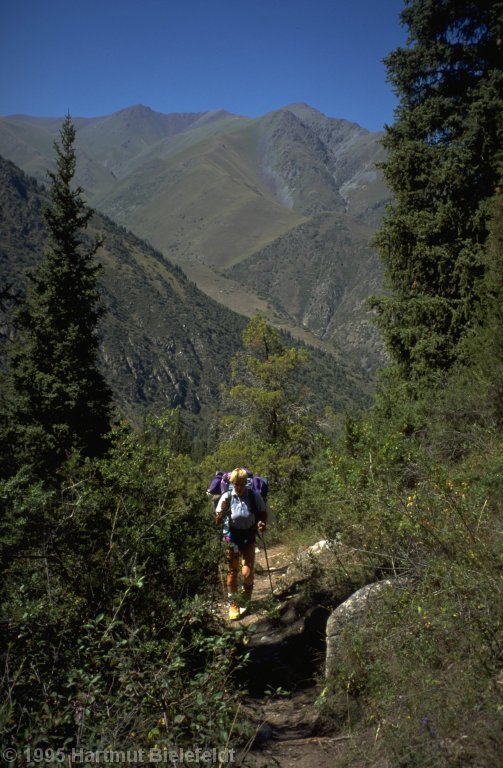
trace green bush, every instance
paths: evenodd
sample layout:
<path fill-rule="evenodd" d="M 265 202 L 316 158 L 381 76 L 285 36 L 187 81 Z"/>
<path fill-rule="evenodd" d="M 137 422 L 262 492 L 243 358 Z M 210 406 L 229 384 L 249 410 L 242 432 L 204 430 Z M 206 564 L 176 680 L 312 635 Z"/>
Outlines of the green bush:
<path fill-rule="evenodd" d="M 376 730 L 375 750 L 383 749 L 392 765 L 422 766 L 493 766 L 500 752 L 503 705 L 501 697 L 501 639 L 503 635 L 501 511 L 502 443 L 500 434 L 487 426 L 483 433 L 483 451 L 472 450 L 462 459 L 438 462 L 438 444 L 444 445 L 439 422 L 431 432 L 421 430 L 410 436 L 396 430 L 393 421 L 376 433 L 368 420 L 352 433 L 351 450 L 331 451 L 317 481 L 328 484 L 333 515 L 326 511 L 328 532 L 346 546 L 340 552 L 358 554 L 377 577 L 393 575 L 402 577 L 394 589 L 383 594 L 359 626 L 347 628 L 340 649 L 341 664 L 324 704 L 339 720 L 347 715 L 350 724 L 370 725 Z"/>
<path fill-rule="evenodd" d="M 89 749 L 168 745 L 214 746 L 227 743 L 238 695 L 228 681 L 235 662 L 234 639 L 216 619 L 212 597 L 220 551 L 197 469 L 187 456 L 176 453 L 170 416 L 152 423 L 143 435 L 132 433 L 122 426 L 114 432 L 107 457 L 82 464 L 71 460 L 63 470 L 59 488 L 45 489 L 42 483 L 32 484 L 26 472 L 1 484 L 4 513 L 0 541 L 2 580 L 2 700 L 0 721 L 6 745 L 61 748 L 82 747 Z"/>

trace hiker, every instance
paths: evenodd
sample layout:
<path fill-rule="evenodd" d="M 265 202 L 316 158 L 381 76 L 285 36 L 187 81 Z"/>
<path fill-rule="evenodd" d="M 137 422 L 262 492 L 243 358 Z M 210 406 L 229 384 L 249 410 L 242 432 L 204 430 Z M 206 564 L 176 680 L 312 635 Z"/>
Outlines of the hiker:
<path fill-rule="evenodd" d="M 267 520 L 267 510 L 265 502 L 260 494 L 247 487 L 248 475 L 246 470 L 241 468 L 235 468 L 230 475 L 231 489 L 222 495 L 216 507 L 216 520 L 217 524 L 223 523 L 223 541 L 225 545 L 225 554 L 227 566 L 227 585 L 229 604 L 229 619 L 237 619 L 241 614 L 236 600 L 238 572 L 240 557 L 242 561 L 243 591 L 245 599 L 249 601 L 253 592 L 256 531 L 265 531 Z"/>

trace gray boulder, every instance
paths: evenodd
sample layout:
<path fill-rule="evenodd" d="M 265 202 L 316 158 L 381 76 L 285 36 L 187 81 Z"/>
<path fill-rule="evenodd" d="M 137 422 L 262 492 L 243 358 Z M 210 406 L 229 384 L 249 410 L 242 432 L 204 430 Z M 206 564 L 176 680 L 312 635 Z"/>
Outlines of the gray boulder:
<path fill-rule="evenodd" d="M 384 590 L 397 585 L 398 579 L 389 579 L 366 585 L 353 594 L 332 612 L 328 620 L 326 628 L 326 662 L 325 673 L 326 679 L 337 670 L 339 659 L 339 643 L 342 632 L 350 624 L 357 625 L 362 619 L 371 604 Z"/>

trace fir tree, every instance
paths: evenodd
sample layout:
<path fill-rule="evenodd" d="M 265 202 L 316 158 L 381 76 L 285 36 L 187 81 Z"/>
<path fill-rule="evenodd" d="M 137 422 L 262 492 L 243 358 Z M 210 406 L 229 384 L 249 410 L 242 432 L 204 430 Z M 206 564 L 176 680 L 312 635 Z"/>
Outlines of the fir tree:
<path fill-rule="evenodd" d="M 23 464 L 30 464 L 40 471 L 54 471 L 74 448 L 86 455 L 98 454 L 104 445 L 103 436 L 109 428 L 111 393 L 99 369 L 97 325 L 102 312 L 97 284 L 98 266 L 94 258 L 100 244 L 98 240 L 92 242 L 84 233 L 92 214 L 82 199 L 82 187 L 72 188 L 76 165 L 75 129 L 68 115 L 60 131 L 61 145 L 55 144 L 57 171 L 50 173 L 50 202 L 44 214 L 49 238 L 42 262 L 31 277 L 26 301 L 16 315 L 17 341 L 10 355 L 9 368 L 10 401 L 9 408 L 10 436 L 15 457 L 14 469 Z"/>
<path fill-rule="evenodd" d="M 502 3 L 492 0 L 408 0 L 401 16 L 409 31 L 408 47 L 395 50 L 386 60 L 389 78 L 400 100 L 393 126 L 387 127 L 384 142 L 389 157 L 383 168 L 394 197 L 376 240 L 387 271 L 391 296 L 374 301 L 387 346 L 404 377 L 413 379 L 450 368 L 458 356 L 459 343 L 472 323 L 478 299 L 477 287 L 484 272 L 484 256 L 490 213 L 489 201 L 493 197 L 501 170 L 503 139 L 503 22 Z"/>
<path fill-rule="evenodd" d="M 243 415 L 258 439 L 265 444 L 284 443 L 288 437 L 288 426 L 297 418 L 299 408 L 295 383 L 292 378 L 292 373 L 307 362 L 306 352 L 291 347 L 287 349 L 282 343 L 278 332 L 266 323 L 263 318 L 255 315 L 249 322 L 243 333 L 244 349 L 236 354 L 232 361 L 232 385 L 229 391 L 230 396 L 234 403 L 240 406 Z"/>
<path fill-rule="evenodd" d="M 231 363 L 231 387 L 224 391 L 226 414 L 222 421 L 223 429 L 221 446 L 214 458 L 218 466 L 251 466 L 255 472 L 268 477 L 276 492 L 280 493 L 282 501 L 276 496 L 277 510 L 292 503 L 313 452 L 315 439 L 313 418 L 309 406 L 310 395 L 297 382 L 295 374 L 309 362 L 305 350 L 289 347 L 282 343 L 281 334 L 256 315 L 249 322 L 243 333 L 243 349 L 234 356 Z"/>

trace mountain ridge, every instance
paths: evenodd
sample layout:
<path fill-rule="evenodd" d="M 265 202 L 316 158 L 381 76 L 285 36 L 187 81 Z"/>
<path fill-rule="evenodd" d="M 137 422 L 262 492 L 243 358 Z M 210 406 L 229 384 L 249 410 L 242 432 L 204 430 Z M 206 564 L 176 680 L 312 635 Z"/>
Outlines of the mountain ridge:
<path fill-rule="evenodd" d="M 279 326 L 286 324 L 301 337 L 305 330 L 336 349 L 342 330 L 348 328 L 355 345 L 346 349 L 356 362 L 375 367 L 383 358 L 382 345 L 372 326 L 371 314 L 364 306 L 364 297 L 380 289 L 375 258 L 367 261 L 371 273 L 363 274 L 359 266 L 362 240 L 359 224 L 366 226 L 369 245 L 389 197 L 377 165 L 384 157 L 379 135 L 345 119 L 330 118 L 305 103 L 293 103 L 256 118 L 237 116 L 222 110 L 193 113 L 157 113 L 140 103 L 99 118 L 76 118 L 78 163 L 77 180 L 86 190 L 91 205 L 151 244 L 169 260 L 179 265 L 207 295 L 251 317 L 259 305 L 269 321 Z M 344 250 L 347 279 L 344 288 L 338 282 L 340 275 L 337 269 L 318 271 L 318 282 L 311 284 L 313 296 L 322 294 L 330 304 L 325 313 L 292 310 L 284 290 L 280 299 L 276 290 L 262 290 L 240 265 L 261 263 L 264 272 L 274 273 L 276 262 L 285 264 L 285 237 L 289 243 L 291 264 L 302 264 L 302 251 L 315 254 L 303 236 L 297 239 L 298 227 L 326 212 L 348 217 L 344 225 L 347 242 L 342 243 L 335 230 L 328 228 L 326 250 L 339 263 Z M 52 142 L 59 128 L 57 118 L 0 118 L 0 151 L 41 180 L 52 163 Z M 341 291 L 361 297 L 359 310 L 340 302 Z M 350 327 L 353 322 L 362 327 L 354 334 Z"/>

